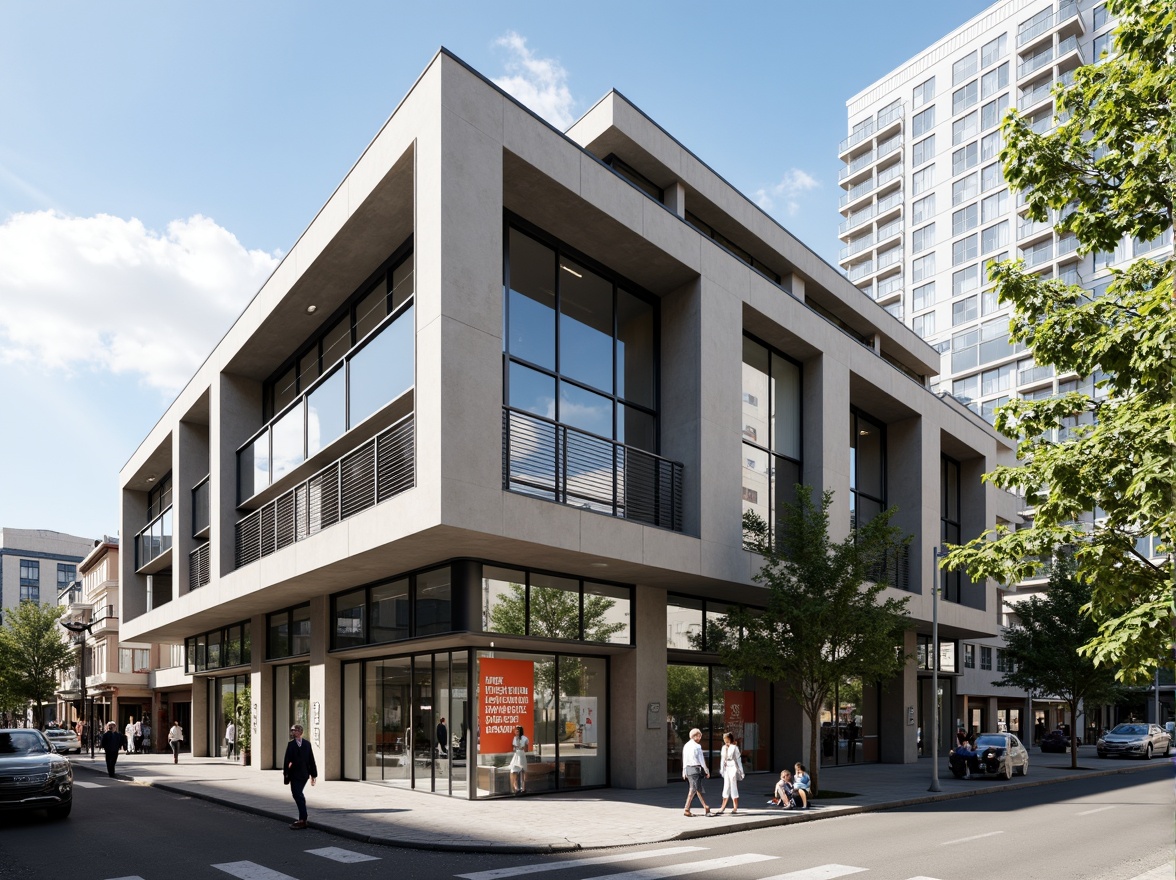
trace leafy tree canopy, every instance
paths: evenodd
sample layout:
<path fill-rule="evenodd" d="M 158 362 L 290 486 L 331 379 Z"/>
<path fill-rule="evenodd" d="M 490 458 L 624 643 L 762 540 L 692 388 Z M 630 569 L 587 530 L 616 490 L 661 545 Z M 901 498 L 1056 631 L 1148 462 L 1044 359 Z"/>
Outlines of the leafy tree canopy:
<path fill-rule="evenodd" d="M 1074 561 L 1063 553 L 1052 568 L 1047 593 L 1017 603 L 1014 610 L 1020 621 L 1005 631 L 1006 658 L 1011 661 L 1003 677 L 992 683 L 999 686 L 1011 686 L 1058 698 L 1067 703 L 1071 718 L 1078 718 L 1079 703 L 1089 706 L 1115 702 L 1120 692 L 1113 670 L 1096 662 L 1078 650 L 1097 635 L 1098 625 L 1081 610 L 1090 600 L 1090 585 L 1076 578 Z M 1071 750 L 1072 766 L 1077 768 L 1077 743 L 1078 727 L 1075 723 L 1071 729 Z"/>
<path fill-rule="evenodd" d="M 775 545 L 767 542 L 765 524 L 751 511 L 743 519 L 750 545 L 763 556 L 763 564 L 754 580 L 768 588 L 767 607 L 762 613 L 739 609 L 728 616 L 729 635 L 718 648 L 722 662 L 738 675 L 753 675 L 779 683 L 802 708 L 810 723 L 809 767 L 814 789 L 818 789 L 819 763 L 817 759 L 819 717 L 836 684 L 858 675 L 868 683 L 891 677 L 903 669 L 902 634 L 911 624 L 906 612 L 907 598 L 882 598 L 893 564 L 906 543 L 897 527 L 891 525 L 893 507 L 855 529 L 846 539 L 836 544 L 829 537 L 829 510 L 834 493 L 825 491 L 818 506 L 810 486 L 797 485 L 795 502 L 785 504 Z"/>
<path fill-rule="evenodd" d="M 5 681 L 5 686 L 0 689 L 23 701 L 36 703 L 39 723 L 43 718 L 42 704 L 52 700 L 58 685 L 58 674 L 73 665 L 77 650 L 64 640 L 62 630 L 57 625 L 62 609 L 29 601 L 22 601 L 18 606 L 5 612 L 3 625 L 0 629 L 0 675 Z"/>
<path fill-rule="evenodd" d="M 1011 305 L 1010 339 L 1027 344 L 1037 363 L 1090 379 L 1086 387 L 1044 400 L 1012 400 L 997 412 L 995 427 L 1018 441 L 1019 465 L 998 467 L 985 478 L 1000 488 L 1022 493 L 1034 516 L 1028 527 L 1014 531 L 1002 527 L 950 552 L 946 566 L 966 569 L 972 578 L 1014 583 L 1040 573 L 1059 548 L 1069 548 L 1077 564 L 1076 578 L 1091 590 L 1085 609 L 1097 625 L 1082 653 L 1116 670 L 1120 680 L 1140 680 L 1171 655 L 1173 619 L 1174 451 L 1176 447 L 1176 398 L 1172 395 L 1176 314 L 1173 309 L 1173 251 L 1169 245 L 1157 255 L 1110 272 L 1108 285 L 1091 290 L 1029 272 L 1020 260 L 1000 263 L 989 269 L 1001 301 Z M 1012 188 L 1026 194 L 1029 213 L 1034 220 L 1055 220 L 1059 233 L 1075 235 L 1080 253 L 1115 251 L 1128 237 L 1150 242 L 1171 231 L 1176 177 L 1173 152 L 1176 130 L 1171 103 L 1176 90 L 1176 5 L 1167 0 L 1107 0 L 1108 12 L 1118 18 L 1112 56 L 1077 70 L 1072 85 L 1057 88 L 1058 123 L 1054 131 L 1038 135 L 1014 112 L 1004 121 L 1004 173 Z M 1156 538 L 1162 562 L 1137 549 L 1137 541 Z"/>

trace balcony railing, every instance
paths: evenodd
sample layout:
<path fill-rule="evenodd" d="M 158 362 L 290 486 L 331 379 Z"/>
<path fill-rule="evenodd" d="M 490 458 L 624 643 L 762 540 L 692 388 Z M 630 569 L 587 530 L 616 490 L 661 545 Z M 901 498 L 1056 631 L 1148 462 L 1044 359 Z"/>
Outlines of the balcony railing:
<path fill-rule="evenodd" d="M 1054 54 L 1052 47 L 1030 57 L 1022 62 L 1018 66 L 1018 80 L 1042 68 L 1053 60 Z"/>
<path fill-rule="evenodd" d="M 884 279 L 879 282 L 876 289 L 875 298 L 880 300 L 894 294 L 902 291 L 904 278 L 902 274 Z"/>
<path fill-rule="evenodd" d="M 648 452 L 581 431 L 526 412 L 503 407 L 503 483 L 504 489 L 680 532 L 683 526 L 682 501 L 683 465 Z"/>
<path fill-rule="evenodd" d="M 195 589 L 207 585 L 211 579 L 210 556 L 210 544 L 206 542 L 198 547 L 189 554 L 189 589 Z"/>
<path fill-rule="evenodd" d="M 1053 14 L 1048 14 L 1035 21 L 1031 21 L 1027 26 L 1018 31 L 1017 46 L 1022 46 L 1044 33 L 1052 27 L 1054 23 L 1054 18 Z"/>
<path fill-rule="evenodd" d="M 239 568 L 290 545 L 415 486 L 414 419 L 411 414 L 236 523 L 235 546 L 235 566 Z"/>
<path fill-rule="evenodd" d="M 1018 385 L 1025 385 L 1045 380 L 1054 377 L 1054 369 L 1052 365 L 1035 365 L 1035 366 L 1018 372 Z"/>
<path fill-rule="evenodd" d="M 874 264 L 872 258 L 862 263 L 849 268 L 847 272 L 847 278 L 851 281 L 855 281 L 872 273 L 874 269 Z"/>
<path fill-rule="evenodd" d="M 875 238 L 872 233 L 852 241 L 847 245 L 841 248 L 839 256 L 843 260 L 868 248 L 874 244 Z"/>
<path fill-rule="evenodd" d="M 839 152 L 843 152 L 847 149 L 861 142 L 872 135 L 875 129 L 874 120 L 869 120 L 861 128 L 854 132 L 841 142 L 839 146 Z"/>
<path fill-rule="evenodd" d="M 865 167 L 877 158 L 875 151 L 870 151 L 856 158 L 848 164 L 843 166 L 839 173 L 839 180 L 843 180 L 853 174 Z"/>
<path fill-rule="evenodd" d="M 901 248 L 895 248 L 888 251 L 879 253 L 877 258 L 878 262 L 877 265 L 880 270 L 903 260 L 903 252 Z"/>
<path fill-rule="evenodd" d="M 141 569 L 171 549 L 173 533 L 172 524 L 172 507 L 169 506 L 146 526 L 136 537 L 136 570 Z"/>
<path fill-rule="evenodd" d="M 876 149 L 876 154 L 879 159 L 889 154 L 902 146 L 902 136 L 898 135 L 887 140 L 879 144 Z"/>
<path fill-rule="evenodd" d="M 1053 226 L 1050 221 L 1037 221 L 1030 218 L 1018 218 L 1018 240 L 1022 240 L 1046 231 L 1052 230 Z"/>
<path fill-rule="evenodd" d="M 902 103 L 897 103 L 889 109 L 881 111 L 877 117 L 876 130 L 880 132 L 889 125 L 902 117 L 903 107 Z"/>

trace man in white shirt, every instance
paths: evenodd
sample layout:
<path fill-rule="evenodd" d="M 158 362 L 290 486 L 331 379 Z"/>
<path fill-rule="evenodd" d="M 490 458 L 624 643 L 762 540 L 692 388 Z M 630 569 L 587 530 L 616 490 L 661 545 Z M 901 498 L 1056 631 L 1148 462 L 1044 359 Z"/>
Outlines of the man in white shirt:
<path fill-rule="evenodd" d="M 689 738 L 683 748 L 682 757 L 682 771 L 683 779 L 687 781 L 689 786 L 687 799 L 685 804 L 684 815 L 691 818 L 694 814 L 689 810 L 696 794 L 700 802 L 704 808 L 706 816 L 710 817 L 711 811 L 704 798 L 704 778 L 709 778 L 709 771 L 706 765 L 701 745 L 702 732 L 697 727 L 690 731 Z"/>
<path fill-rule="evenodd" d="M 229 760 L 233 760 L 235 755 L 236 747 L 236 728 L 234 723 L 230 718 L 225 731 L 225 740 L 227 749 L 227 756 Z"/>

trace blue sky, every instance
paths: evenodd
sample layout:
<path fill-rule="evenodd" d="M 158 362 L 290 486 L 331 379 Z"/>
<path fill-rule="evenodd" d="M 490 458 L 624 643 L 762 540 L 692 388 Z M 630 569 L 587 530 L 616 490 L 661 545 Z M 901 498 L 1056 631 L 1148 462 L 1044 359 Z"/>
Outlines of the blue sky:
<path fill-rule="evenodd" d="M 978 0 L 812 3 L 603 2 L 592 6 L 530 2 L 293 2 L 107 3 L 12 0 L 0 35 L 0 327 L 0 526 L 51 529 L 95 538 L 118 528 L 117 473 L 177 392 L 318 210 L 441 45 L 560 125 L 579 116 L 614 87 L 831 263 L 837 258 L 837 144 L 846 134 L 845 100 L 990 4 Z"/>

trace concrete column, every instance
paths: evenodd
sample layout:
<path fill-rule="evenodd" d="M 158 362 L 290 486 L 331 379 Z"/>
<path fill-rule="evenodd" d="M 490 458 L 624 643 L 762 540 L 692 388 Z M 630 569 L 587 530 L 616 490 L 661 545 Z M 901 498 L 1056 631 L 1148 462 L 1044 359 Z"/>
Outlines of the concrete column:
<path fill-rule="evenodd" d="M 686 193 L 684 185 L 679 181 L 674 181 L 668 186 L 664 188 L 663 204 L 681 218 L 685 218 L 686 212 Z"/>
<path fill-rule="evenodd" d="M 917 673 L 914 661 L 907 662 L 899 674 L 883 684 L 880 698 L 881 716 L 879 733 L 880 751 L 880 761 L 884 763 L 914 763 L 918 758 L 917 743 L 918 714 L 917 709 Z M 913 654 L 916 646 L 916 634 L 912 629 L 904 633 L 903 648 L 904 654 Z"/>
<path fill-rule="evenodd" d="M 119 607 L 120 621 L 126 622 L 147 612 L 147 578 L 136 574 L 136 534 L 147 524 L 147 492 L 122 490 L 120 517 L 121 527 L 120 551 L 118 555 L 119 579 Z"/>
<path fill-rule="evenodd" d="M 208 426 L 181 421 L 172 436 L 173 486 L 173 596 L 177 597 L 186 594 L 191 588 L 189 581 L 189 555 L 199 543 L 193 537 L 193 516 L 192 489 L 208 472 Z"/>
<path fill-rule="evenodd" d="M 266 615 L 259 614 L 252 617 L 250 622 L 252 641 L 250 672 L 251 704 L 251 717 L 249 721 L 251 729 L 251 769 L 260 770 L 275 768 L 281 756 L 274 753 L 275 747 L 273 692 L 273 670 L 265 665 L 264 655 Z"/>
<path fill-rule="evenodd" d="M 822 489 L 830 488 L 835 492 L 830 514 L 830 540 L 839 541 L 849 534 L 849 428 L 850 407 L 848 366 L 825 353 L 804 361 L 802 397 L 804 459 L 802 477 L 804 483 L 813 487 L 815 500 L 819 500 Z"/>
<path fill-rule="evenodd" d="M 210 434 L 217 439 L 209 448 L 209 471 L 211 475 L 210 502 L 210 568 L 213 581 L 231 572 L 235 566 L 235 527 L 237 519 L 237 468 L 236 449 L 262 425 L 261 382 L 226 373 L 219 375 L 213 386 L 211 397 Z"/>
<path fill-rule="evenodd" d="M 191 750 L 192 756 L 211 756 L 208 732 L 209 707 L 208 700 L 208 679 L 201 677 L 192 677 L 190 730 L 185 731 L 187 742 Z"/>
<path fill-rule="evenodd" d="M 998 698 L 994 696 L 988 697 L 984 700 L 985 708 L 985 718 L 984 720 L 985 728 L 980 731 L 981 733 L 997 730 L 999 702 Z"/>
<path fill-rule="evenodd" d="M 695 279 L 661 299 L 661 453 L 666 457 L 683 463 L 683 525 L 685 534 L 700 535 L 701 401 L 701 279 Z"/>
<path fill-rule="evenodd" d="M 330 597 L 323 595 L 310 600 L 311 638 L 309 662 L 310 694 L 310 729 L 305 732 L 313 746 L 320 775 L 325 779 L 339 779 L 341 775 L 342 741 L 340 736 L 341 728 L 341 670 L 339 661 L 329 656 L 330 630 Z"/>
<path fill-rule="evenodd" d="M 611 663 L 610 769 L 612 787 L 633 789 L 663 787 L 666 781 L 665 727 L 667 690 L 666 681 L 666 589 L 638 586 L 636 592 L 633 620 L 635 649 L 613 657 Z M 657 704 L 656 727 L 649 727 L 650 703 Z"/>

